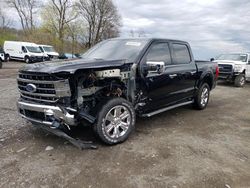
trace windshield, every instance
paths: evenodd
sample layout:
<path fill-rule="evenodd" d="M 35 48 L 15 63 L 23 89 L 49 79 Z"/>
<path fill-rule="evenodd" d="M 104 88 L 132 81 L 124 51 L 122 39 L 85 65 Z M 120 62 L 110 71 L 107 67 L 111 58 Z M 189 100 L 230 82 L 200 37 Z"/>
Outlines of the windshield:
<path fill-rule="evenodd" d="M 41 51 L 39 47 L 33 46 L 26 46 L 26 47 L 29 52 L 36 53 L 41 53 Z"/>
<path fill-rule="evenodd" d="M 54 48 L 52 47 L 47 46 L 43 46 L 44 51 L 47 52 L 55 52 Z"/>
<path fill-rule="evenodd" d="M 107 40 L 100 43 L 96 45 L 86 52 L 86 53 L 81 56 L 82 58 L 93 59 L 115 60 L 120 59 L 125 59 L 131 62 L 133 62 L 137 57 L 148 41 L 149 40 L 137 39 L 110 39 L 112 40 Z"/>
<path fill-rule="evenodd" d="M 247 60 L 247 54 L 224 54 L 220 55 L 217 59 L 218 60 L 226 60 L 239 61 L 246 62 Z"/>

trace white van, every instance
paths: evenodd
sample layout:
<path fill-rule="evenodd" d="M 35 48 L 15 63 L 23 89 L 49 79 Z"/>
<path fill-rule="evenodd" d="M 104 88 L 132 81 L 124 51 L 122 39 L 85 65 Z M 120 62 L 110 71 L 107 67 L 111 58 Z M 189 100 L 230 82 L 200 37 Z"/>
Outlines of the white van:
<path fill-rule="evenodd" d="M 59 53 L 58 53 L 54 50 L 53 46 L 47 45 L 38 45 L 40 49 L 45 55 L 46 56 L 47 56 L 46 60 L 58 59 L 59 55 Z"/>
<path fill-rule="evenodd" d="M 219 69 L 219 79 L 221 79 L 234 82 L 235 86 L 239 87 L 243 87 L 246 82 L 247 81 L 245 80 L 250 81 L 250 53 L 231 53 L 229 54 L 222 54 L 217 57 L 214 61 L 218 63 Z"/>
<path fill-rule="evenodd" d="M 23 42 L 15 41 L 5 41 L 4 45 L 4 49 L 6 56 L 7 61 L 11 59 L 16 60 L 22 60 L 26 62 L 27 63 L 35 62 L 39 62 L 44 61 L 44 59 L 47 57 L 41 51 L 38 45 L 34 43 Z"/>

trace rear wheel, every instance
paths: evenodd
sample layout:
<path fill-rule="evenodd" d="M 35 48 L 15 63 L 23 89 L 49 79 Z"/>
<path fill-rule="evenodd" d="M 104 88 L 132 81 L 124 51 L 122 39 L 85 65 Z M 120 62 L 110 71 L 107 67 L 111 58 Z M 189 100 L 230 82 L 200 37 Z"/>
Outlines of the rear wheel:
<path fill-rule="evenodd" d="M 234 81 L 234 85 L 237 87 L 243 87 L 245 85 L 246 79 L 245 75 L 243 74 L 241 74 L 237 76 Z"/>
<path fill-rule="evenodd" d="M 107 144 L 112 145 L 123 142 L 127 139 L 133 130 L 134 129 L 136 116 L 133 107 L 129 102 L 122 98 L 115 98 L 110 100 L 105 104 L 103 105 L 98 115 L 96 124 L 95 125 L 94 129 L 96 132 L 98 136 L 103 142 Z"/>
<path fill-rule="evenodd" d="M 202 110 L 205 109 L 209 101 L 210 93 L 210 88 L 208 84 L 207 83 L 203 83 L 199 89 L 198 93 L 195 98 L 194 100 L 194 104 L 195 108 L 200 109 L 198 110 Z"/>

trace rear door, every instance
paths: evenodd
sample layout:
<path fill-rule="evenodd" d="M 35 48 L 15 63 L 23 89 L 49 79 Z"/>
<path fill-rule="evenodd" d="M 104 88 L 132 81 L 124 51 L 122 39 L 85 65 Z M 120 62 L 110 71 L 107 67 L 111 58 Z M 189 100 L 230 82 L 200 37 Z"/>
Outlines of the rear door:
<path fill-rule="evenodd" d="M 173 66 L 171 69 L 171 73 L 170 76 L 172 76 L 172 79 L 175 84 L 175 88 L 176 92 L 172 94 L 174 95 L 176 100 L 182 100 L 184 99 L 193 97 L 194 92 L 195 88 L 197 72 L 197 68 L 191 53 L 188 43 L 184 43 L 172 42 L 174 43 L 170 43 L 172 52 Z"/>

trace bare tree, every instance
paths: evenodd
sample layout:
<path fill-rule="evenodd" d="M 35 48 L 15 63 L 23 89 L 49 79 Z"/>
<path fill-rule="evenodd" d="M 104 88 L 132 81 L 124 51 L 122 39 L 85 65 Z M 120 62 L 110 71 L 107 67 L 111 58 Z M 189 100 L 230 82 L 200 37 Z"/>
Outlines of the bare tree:
<path fill-rule="evenodd" d="M 90 47 L 95 44 L 104 39 L 115 37 L 119 35 L 119 29 L 121 25 L 120 23 L 120 19 L 121 19 L 118 13 L 117 7 L 113 4 L 112 0 L 79 0 L 79 2 L 77 6 L 82 17 L 87 24 L 87 46 Z"/>
<path fill-rule="evenodd" d="M 68 28 L 67 26 L 67 34 L 68 38 L 71 42 L 71 53 L 74 54 L 76 53 L 76 48 L 81 35 L 83 35 L 81 34 L 85 32 L 84 31 L 83 27 L 79 24 L 77 20 L 73 21 L 67 24 Z"/>
<path fill-rule="evenodd" d="M 10 27 L 11 23 L 11 21 L 6 15 L 0 7 L 0 28 L 4 29 L 8 27 Z"/>
<path fill-rule="evenodd" d="M 138 38 L 143 37 L 147 37 L 147 35 L 144 30 L 137 30 L 131 29 L 129 33 L 129 36 L 132 37 L 140 37 Z"/>
<path fill-rule="evenodd" d="M 60 51 L 62 52 L 64 49 L 64 47 L 65 33 L 70 22 L 76 19 L 77 15 L 76 11 L 74 11 L 74 4 L 69 0 L 49 0 L 46 5 L 42 14 L 44 25 L 50 32 L 52 32 L 57 35 L 58 38 L 61 44 L 60 45 Z"/>
<path fill-rule="evenodd" d="M 21 24 L 24 31 L 31 31 L 33 30 L 35 26 L 34 17 L 37 12 L 38 7 L 39 5 L 39 1 L 37 0 L 7 0 L 8 4 L 17 11 L 18 15 L 20 19 Z"/>

